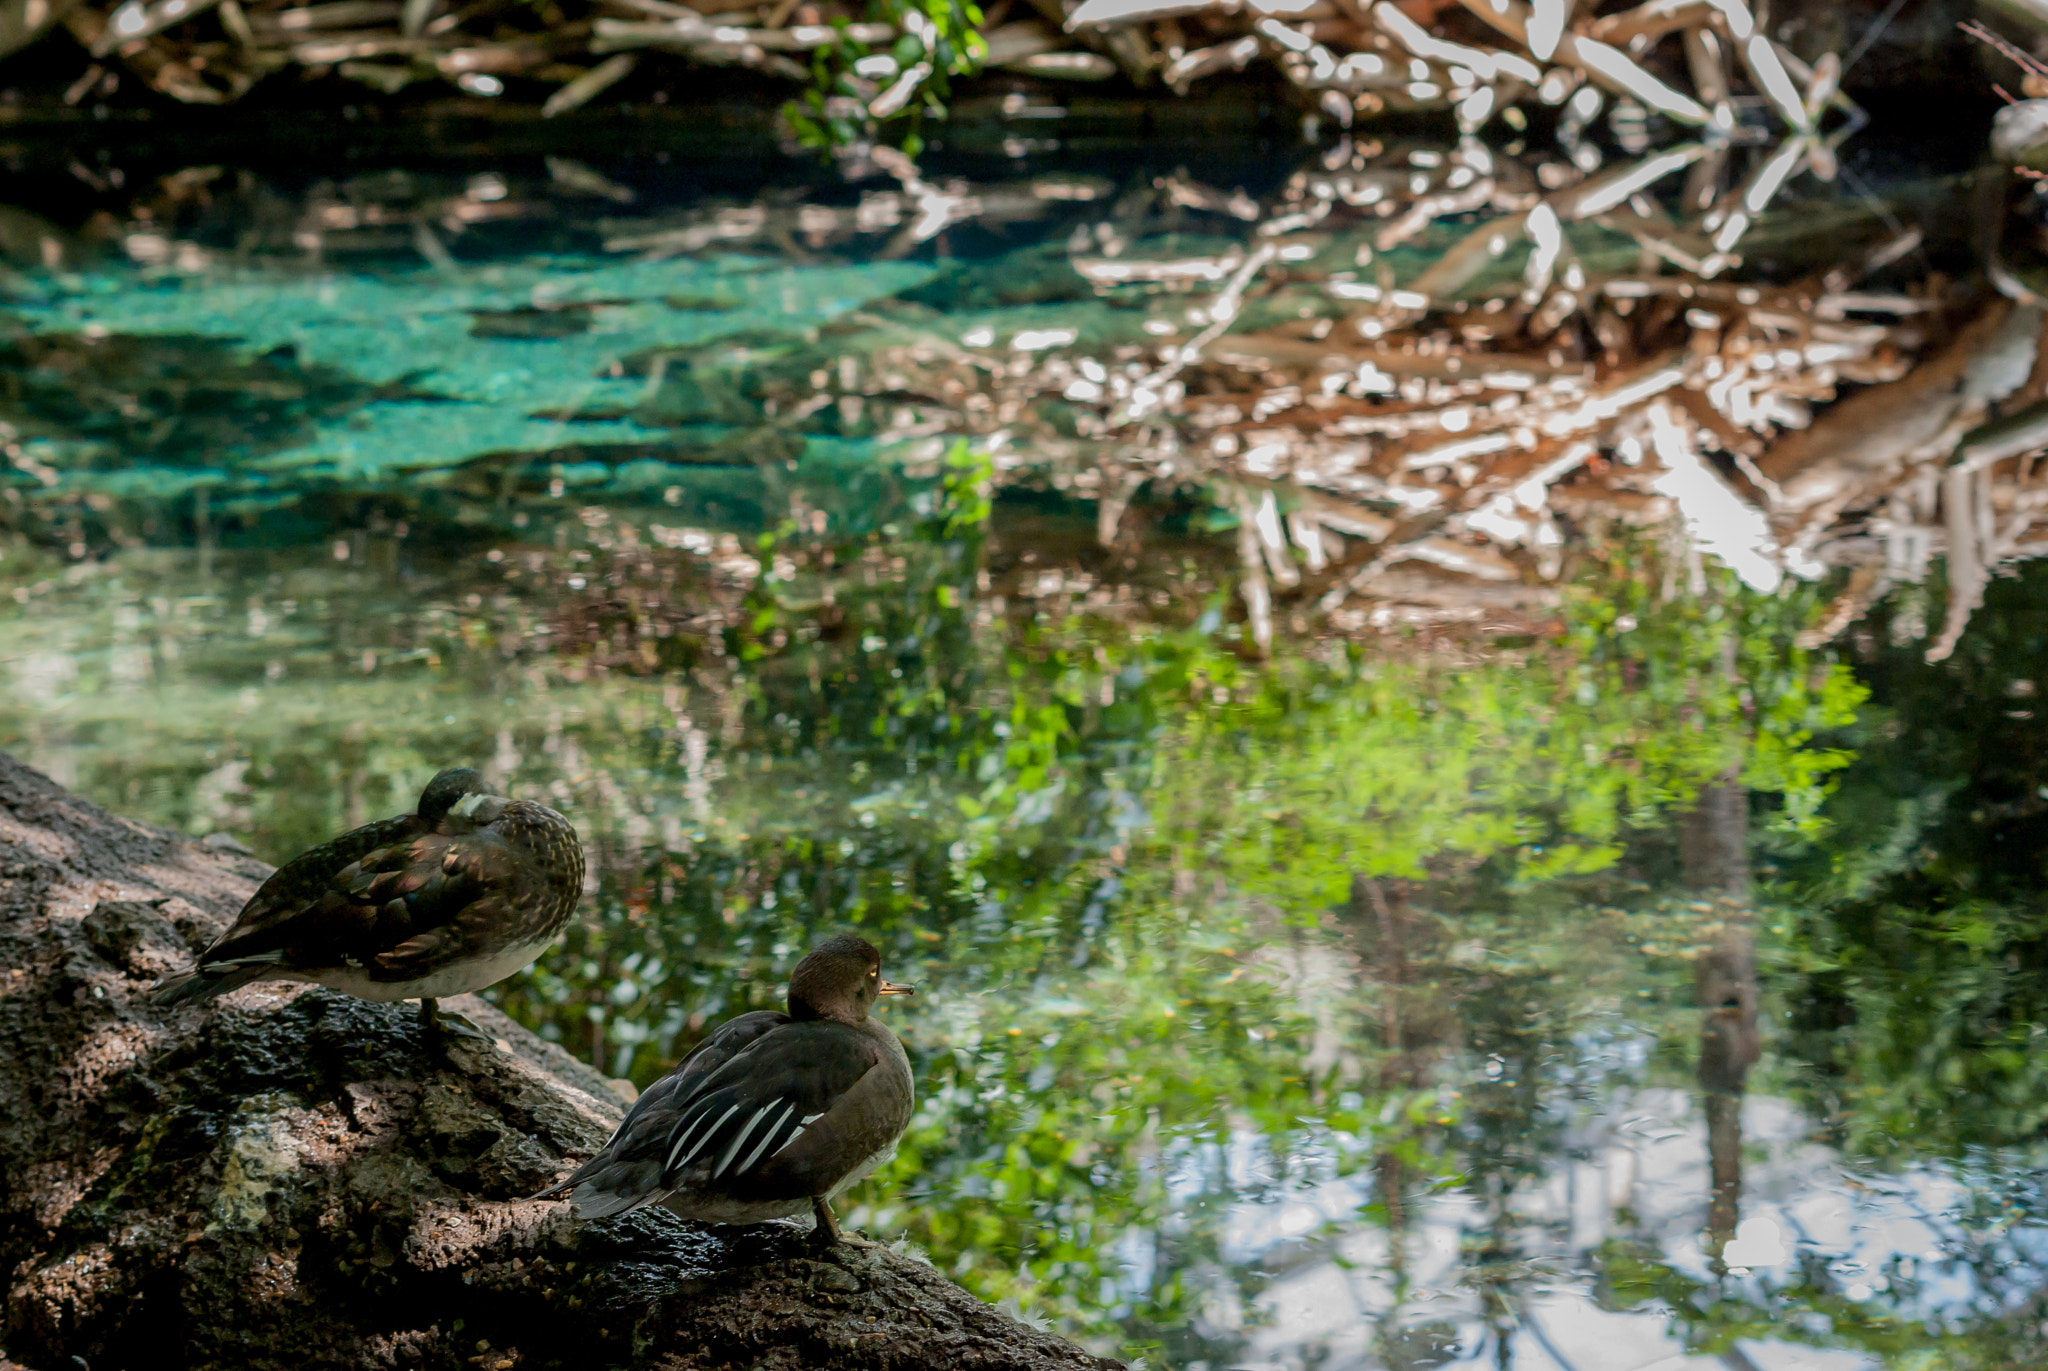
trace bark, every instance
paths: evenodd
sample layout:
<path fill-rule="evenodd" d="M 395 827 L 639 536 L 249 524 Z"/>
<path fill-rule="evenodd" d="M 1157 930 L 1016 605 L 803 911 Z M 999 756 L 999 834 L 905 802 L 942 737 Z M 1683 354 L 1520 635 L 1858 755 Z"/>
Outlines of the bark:
<path fill-rule="evenodd" d="M 452 1005 L 498 1036 L 498 1046 L 456 1044 L 440 1065 L 421 1052 L 413 1005 L 374 1005 L 310 987 L 250 986 L 203 1010 L 155 1010 L 141 992 L 212 937 L 268 872 L 260 862 L 110 815 L 0 754 L 0 1259 L 9 1279 L 0 1366 L 95 1371 L 132 1366 L 533 1368 L 568 1367 L 1096 1368 L 1118 1366 L 1008 1319 L 913 1258 L 871 1245 L 842 1247 L 815 1261 L 787 1224 L 747 1230 L 693 1226 L 657 1210 L 579 1227 L 560 1204 L 524 1200 L 602 1142 L 623 1112 L 602 1079 L 473 999 Z"/>

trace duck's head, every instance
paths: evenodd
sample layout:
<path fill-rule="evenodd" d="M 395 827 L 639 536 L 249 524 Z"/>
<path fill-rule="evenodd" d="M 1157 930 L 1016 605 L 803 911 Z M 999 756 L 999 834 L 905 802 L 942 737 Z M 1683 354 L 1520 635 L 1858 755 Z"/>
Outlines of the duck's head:
<path fill-rule="evenodd" d="M 879 996 L 913 994 L 913 987 L 895 984 L 880 978 L 880 954 L 872 944 L 855 935 L 838 935 L 819 944 L 797 965 L 791 977 L 787 1006 L 792 1019 L 834 1019 L 857 1023 L 863 1021 Z"/>
<path fill-rule="evenodd" d="M 430 824 L 438 824 L 469 796 L 490 796 L 490 788 L 480 774 L 472 768 L 460 767 L 441 770 L 428 784 L 421 795 L 417 809 L 420 818 Z"/>

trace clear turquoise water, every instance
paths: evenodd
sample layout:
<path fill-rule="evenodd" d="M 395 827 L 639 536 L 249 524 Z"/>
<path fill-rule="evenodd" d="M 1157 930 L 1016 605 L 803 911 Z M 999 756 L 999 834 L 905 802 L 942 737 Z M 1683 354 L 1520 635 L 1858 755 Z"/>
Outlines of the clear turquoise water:
<path fill-rule="evenodd" d="M 1049 329 L 1108 355 L 1186 323 L 1181 299 L 1099 296 L 1065 266 L 1072 237 L 1105 224 L 1154 256 L 1215 254 L 1248 237 L 1242 223 L 1116 208 L 1171 168 L 1055 167 L 977 184 L 981 213 L 920 243 L 846 186 L 693 199 L 650 167 L 506 163 L 308 183 L 214 173 L 110 237 L 52 219 L 6 282 L 0 420 L 10 428 L 0 589 L 0 743 L 105 805 L 282 858 L 344 826 L 407 808 L 428 774 L 462 760 L 569 813 L 593 856 L 590 898 L 560 947 L 493 996 L 610 1075 L 648 1084 L 723 1016 L 773 1002 L 794 958 L 828 929 L 861 928 L 920 997 L 889 1012 L 918 1064 L 922 1105 L 898 1162 L 850 1197 L 853 1225 L 916 1242 L 957 1279 L 1098 1348 L 1172 1368 L 2008 1366 L 2040 1357 L 2048 1207 L 2041 1194 L 2042 816 L 2040 576 L 2000 582 L 1953 662 L 1920 663 L 1909 594 L 1833 649 L 1796 646 L 1826 587 L 1762 597 L 1717 574 L 1689 592 L 1652 541 L 1589 544 L 1559 601 L 1493 632 L 1343 633 L 1285 597 L 1271 657 L 1248 650 L 1232 524 L 1201 478 L 1141 491 L 1114 547 L 1101 547 L 1087 465 L 1051 418 L 1014 444 L 955 443 L 972 391 L 942 388 L 949 351 Z"/>

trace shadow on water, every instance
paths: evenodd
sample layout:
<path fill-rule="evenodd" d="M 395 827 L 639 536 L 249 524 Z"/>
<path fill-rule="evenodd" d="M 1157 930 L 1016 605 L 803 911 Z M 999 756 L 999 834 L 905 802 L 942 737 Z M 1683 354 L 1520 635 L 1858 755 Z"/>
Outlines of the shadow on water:
<path fill-rule="evenodd" d="M 1821 431 L 1836 395 L 1911 383 L 1915 359 L 2006 326 L 1931 273 L 1969 267 L 1927 208 L 1956 192 L 1951 171 L 1894 173 L 1883 203 L 1819 188 L 1755 229 L 1745 274 L 1702 277 L 1677 185 L 1618 219 L 1601 209 L 1452 283 L 1439 270 L 1480 222 L 1633 163 L 1606 140 L 1572 161 L 1496 152 L 1487 197 L 1413 212 L 1476 183 L 1477 145 L 1393 141 L 1244 183 L 1091 166 L 959 182 L 878 166 L 866 180 L 686 199 L 580 161 L 278 181 L 215 167 L 162 176 L 101 218 L 8 212 L 0 422 L 8 426 L 0 742 L 103 803 L 195 832 L 228 831 L 271 859 L 409 803 L 424 775 L 459 758 L 572 814 L 594 857 L 586 916 L 498 1001 L 608 1074 L 646 1085 L 725 1015 L 772 1003 L 794 959 L 825 929 L 859 926 L 928 994 L 892 1016 L 919 1067 L 921 1107 L 897 1162 L 853 1196 L 852 1223 L 919 1243 L 955 1278 L 1097 1345 L 1172 1367 L 2014 1366 L 2038 1362 L 2048 1313 L 2048 1205 L 2041 1195 L 2041 635 L 2031 459 L 1985 469 L 1990 526 L 1964 595 L 1928 563 L 1944 491 L 1836 462 L 1828 508 L 1758 498 L 1775 437 Z M 1761 146 L 1689 192 L 1741 185 Z M 1959 633 L 1946 663 L 1923 660 L 1945 613 Z"/>

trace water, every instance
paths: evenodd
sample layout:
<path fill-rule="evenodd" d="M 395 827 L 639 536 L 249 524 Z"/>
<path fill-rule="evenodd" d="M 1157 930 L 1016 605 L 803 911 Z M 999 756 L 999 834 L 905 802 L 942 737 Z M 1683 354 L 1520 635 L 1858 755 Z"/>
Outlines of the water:
<path fill-rule="evenodd" d="M 2041 1069 L 2042 576 L 2026 564 L 2029 468 L 1986 478 L 2006 564 L 1946 662 L 1927 663 L 1955 578 L 1926 560 L 1933 487 L 1793 529 L 1728 510 L 1751 455 L 1654 391 L 1549 432 L 1676 349 L 1746 370 L 1756 434 L 1796 426 L 1842 383 L 1885 384 L 1934 343 L 1912 322 L 1968 246 L 1942 236 L 1955 158 L 1861 163 L 1860 190 L 1797 179 L 1716 292 L 1658 316 L 1640 291 L 1689 246 L 1676 183 L 1634 220 L 1577 223 L 1549 280 L 1517 246 L 1423 311 L 1396 298 L 1473 231 L 1471 218 L 1386 231 L 1478 155 L 1430 134 L 1321 151 L 1244 146 L 944 163 L 915 178 L 780 164 L 759 180 L 677 155 L 455 157 L 347 173 L 130 164 L 118 185 L 7 210 L 5 563 L 0 563 L 0 743 L 107 806 L 283 858 L 343 827 L 407 808 L 433 770 L 462 760 L 569 813 L 592 854 L 589 900 L 560 947 L 491 996 L 610 1075 L 648 1084 L 724 1016 L 775 1002 L 791 964 L 825 930 L 859 927 L 921 995 L 887 1010 L 919 1068 L 921 1107 L 897 1162 L 842 1206 L 854 1226 L 915 1242 L 957 1280 L 1099 1349 L 1169 1367 L 1851 1368 L 2036 1364 L 2046 1335 Z M 1918 224 L 1923 242 L 1858 284 L 1875 312 L 1760 296 Z M 1754 310 L 1806 311 L 1803 341 L 1756 351 Z M 1500 417 L 1534 436 L 1446 455 Z M 1225 364 L 1170 353 L 1214 327 Z M 1736 186 L 1768 145 L 1716 173 Z"/>

